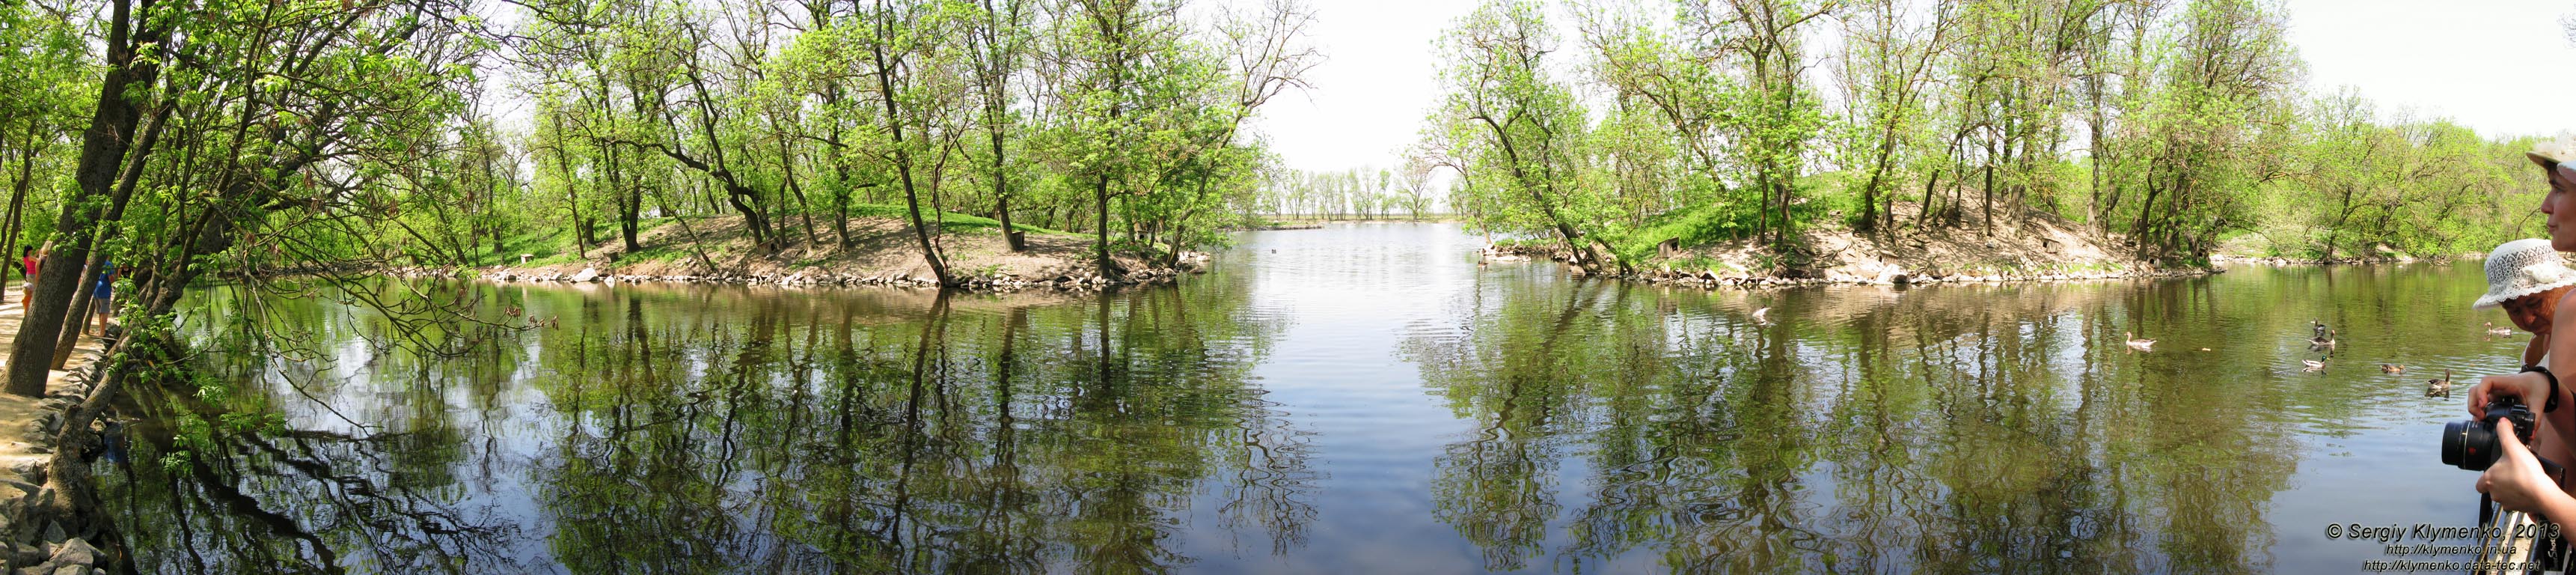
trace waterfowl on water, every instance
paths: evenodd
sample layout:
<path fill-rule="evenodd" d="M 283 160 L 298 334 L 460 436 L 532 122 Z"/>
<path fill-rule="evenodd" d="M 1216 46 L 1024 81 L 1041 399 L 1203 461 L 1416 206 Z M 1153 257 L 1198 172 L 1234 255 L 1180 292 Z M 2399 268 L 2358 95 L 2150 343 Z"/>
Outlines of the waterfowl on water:
<path fill-rule="evenodd" d="M 2311 347 L 2314 349 L 2331 349 L 2337 347 L 2336 332 L 2331 329 L 2327 329 L 2323 334 L 2310 340 Z"/>
<path fill-rule="evenodd" d="M 2126 346 L 2141 351 L 2152 351 L 2152 347 L 2156 342 L 2156 340 L 2150 339 L 2141 339 L 2135 338 L 2131 332 L 2123 331 Z"/>
<path fill-rule="evenodd" d="M 1756 323 L 1766 324 L 1770 323 L 1767 317 L 1767 313 L 1772 309 L 1768 307 L 1764 307 L 1754 311 L 1751 316 Z"/>
<path fill-rule="evenodd" d="M 2319 372 L 2324 370 L 2326 366 L 2322 360 L 2303 360 L 2304 371 L 2311 372 Z"/>
<path fill-rule="evenodd" d="M 2486 330 L 2487 334 L 2493 336 L 2508 336 L 2514 334 L 2514 329 L 2507 327 L 2497 327 L 2491 322 L 2485 322 Z"/>
<path fill-rule="evenodd" d="M 2428 380 L 2425 397 L 2448 397 L 2448 392 L 2452 386 L 2450 370 L 2445 370 L 2443 378 Z"/>
<path fill-rule="evenodd" d="M 2398 374 L 2402 373 L 2407 369 L 2406 366 L 2394 364 L 2381 364 L 2380 367 L 2384 373 L 2393 374 Z"/>

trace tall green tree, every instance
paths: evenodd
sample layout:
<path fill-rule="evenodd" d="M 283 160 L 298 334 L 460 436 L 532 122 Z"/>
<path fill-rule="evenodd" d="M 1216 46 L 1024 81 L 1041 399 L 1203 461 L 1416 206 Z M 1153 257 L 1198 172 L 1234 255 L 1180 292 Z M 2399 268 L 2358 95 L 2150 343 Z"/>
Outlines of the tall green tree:
<path fill-rule="evenodd" d="M 1536 2 L 1499 0 L 1483 3 L 1444 34 L 1441 100 L 1431 118 L 1432 129 L 1443 132 L 1444 154 L 1453 163 L 1466 166 L 1462 192 L 1478 196 L 1454 202 L 1490 207 L 1476 214 L 1479 225 L 1500 230 L 1549 232 L 1583 269 L 1600 271 L 1606 263 L 1596 247 L 1609 208 L 1601 190 L 1580 177 L 1584 138 L 1588 130 L 1584 110 L 1570 85 L 1551 76 L 1545 56 L 1557 48 L 1555 35 Z"/>

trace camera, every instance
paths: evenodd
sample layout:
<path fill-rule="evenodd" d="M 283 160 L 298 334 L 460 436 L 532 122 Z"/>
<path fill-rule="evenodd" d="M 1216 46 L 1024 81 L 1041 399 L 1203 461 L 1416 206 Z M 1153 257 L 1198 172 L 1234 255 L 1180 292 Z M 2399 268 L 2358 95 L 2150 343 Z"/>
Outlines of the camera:
<path fill-rule="evenodd" d="M 2515 397 L 2498 397 L 2489 402 L 2481 416 L 2475 419 L 2447 423 L 2441 442 L 2442 462 L 2465 470 L 2480 471 L 2487 469 L 2501 456 L 2502 448 L 2495 430 L 2495 422 L 2499 419 L 2511 420 L 2517 441 L 2527 444 L 2532 439 L 2533 419 L 2532 412 Z"/>

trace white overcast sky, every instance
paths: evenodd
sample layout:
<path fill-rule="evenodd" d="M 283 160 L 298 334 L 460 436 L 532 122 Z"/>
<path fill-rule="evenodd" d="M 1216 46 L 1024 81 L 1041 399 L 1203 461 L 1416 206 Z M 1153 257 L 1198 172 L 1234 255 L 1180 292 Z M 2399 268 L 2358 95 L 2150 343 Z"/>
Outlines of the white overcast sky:
<path fill-rule="evenodd" d="M 2291 39 L 2310 68 L 2306 84 L 2311 93 L 2326 93 L 2348 85 L 2379 105 L 2384 118 L 2401 110 L 2420 118 L 2447 117 L 2489 136 L 2515 134 L 2553 135 L 2576 129 L 2576 54 L 2558 21 L 2576 10 L 2576 0 L 2287 0 Z M 1255 122 L 1291 167 L 1317 171 L 1363 166 L 1394 166 L 1399 153 L 1414 142 L 1437 89 L 1433 43 L 1442 31 L 1477 3 L 1471 0 L 1309 0 L 1320 18 L 1313 35 L 1329 58 L 1309 75 L 1316 88 L 1301 96 L 1292 94 L 1273 101 Z M 1559 51 L 1569 58 L 1577 57 L 1570 48 Z"/>

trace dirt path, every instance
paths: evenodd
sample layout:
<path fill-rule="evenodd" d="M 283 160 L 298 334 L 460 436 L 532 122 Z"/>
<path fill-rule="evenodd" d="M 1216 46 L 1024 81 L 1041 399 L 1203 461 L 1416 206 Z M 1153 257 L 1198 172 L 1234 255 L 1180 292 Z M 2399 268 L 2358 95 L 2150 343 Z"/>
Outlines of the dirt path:
<path fill-rule="evenodd" d="M 48 456 L 35 450 L 39 447 L 31 441 L 41 415 L 62 404 L 62 400 L 51 400 L 0 393 L 0 470 L 14 470 L 43 460 Z M 23 308 L 18 304 L 22 289 L 16 285 L 8 285 L 0 291 L 0 325 L 0 365 L 5 365 L 5 358 L 14 348 L 14 340 L 24 316 Z M 66 368 L 77 369 L 85 367 L 100 353 L 102 340 L 94 333 L 80 338 L 71 360 L 66 363 Z M 48 376 L 47 397 L 72 393 L 66 377 L 70 370 L 50 370 Z M 94 321 L 94 316 L 81 319 Z"/>

